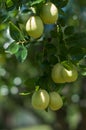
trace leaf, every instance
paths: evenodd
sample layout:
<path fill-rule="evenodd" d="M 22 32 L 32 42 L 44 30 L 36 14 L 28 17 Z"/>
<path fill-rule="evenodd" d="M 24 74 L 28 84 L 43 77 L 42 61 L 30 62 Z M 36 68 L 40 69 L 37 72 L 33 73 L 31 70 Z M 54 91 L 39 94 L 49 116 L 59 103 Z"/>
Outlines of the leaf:
<path fill-rule="evenodd" d="M 13 3 L 12 0 L 7 0 L 6 3 L 6 5 L 10 6 L 14 4 Z"/>
<path fill-rule="evenodd" d="M 34 77 L 36 78 L 27 78 L 24 82 L 25 87 L 26 86 L 27 91 L 33 92 L 34 91 L 36 91 L 34 90 L 39 88 L 39 86 L 36 86 L 36 83 L 38 79 L 38 77 Z"/>
<path fill-rule="evenodd" d="M 84 65 L 80 64 L 79 66 L 80 68 L 80 72 L 82 76 L 86 76 L 86 65 Z"/>
<path fill-rule="evenodd" d="M 56 47 L 52 44 L 46 44 L 45 49 L 46 47 L 46 52 L 48 56 L 51 55 L 55 54 L 57 51 Z"/>
<path fill-rule="evenodd" d="M 72 57 L 78 60 L 82 59 L 85 55 L 86 54 L 86 50 L 85 52 L 83 48 L 82 49 L 80 45 L 80 47 L 78 46 L 73 46 L 75 47 L 71 47 L 68 51 L 68 54 L 72 56 L 70 57 Z"/>
<path fill-rule="evenodd" d="M 80 64 L 79 63 L 79 67 L 83 69 L 86 69 L 86 65 Z"/>
<path fill-rule="evenodd" d="M 66 42 L 69 47 L 71 47 L 78 46 L 76 47 L 80 46 L 82 48 L 86 48 L 86 33 L 84 32 L 80 32 L 82 33 L 75 33 L 69 37 L 65 39 Z"/>
<path fill-rule="evenodd" d="M 58 24 L 62 26 L 63 28 L 66 24 L 66 21 L 64 16 L 63 15 L 65 14 L 61 15 L 60 15 L 58 20 Z"/>
<path fill-rule="evenodd" d="M 27 51 L 26 47 L 22 46 L 21 47 L 20 45 L 19 50 L 16 54 L 17 59 L 21 62 L 24 62 L 25 58 L 26 60 L 27 55 Z"/>
<path fill-rule="evenodd" d="M 73 65 L 71 61 L 64 61 L 60 63 L 67 69 L 70 70 L 73 68 Z"/>
<path fill-rule="evenodd" d="M 0 24 L 4 22 L 2 21 L 5 21 L 6 20 L 8 16 L 7 17 L 7 13 L 4 9 L 0 9 Z"/>
<path fill-rule="evenodd" d="M 36 0 L 30 5 L 33 6 L 39 4 L 42 2 L 45 2 L 45 0 Z"/>
<path fill-rule="evenodd" d="M 13 54 L 17 53 L 19 49 L 19 45 L 15 42 L 11 43 L 8 47 L 6 51 L 8 53 Z"/>
<path fill-rule="evenodd" d="M 31 94 L 31 92 L 21 92 L 23 93 L 19 93 L 19 95 L 24 96 Z"/>
<path fill-rule="evenodd" d="M 65 11 L 64 13 L 63 9 L 59 8 L 59 14 L 65 16 Z"/>
<path fill-rule="evenodd" d="M 66 6 L 68 4 L 69 0 L 62 0 L 64 1 L 60 0 L 61 2 L 60 7 L 62 8 Z"/>
<path fill-rule="evenodd" d="M 62 8 L 66 6 L 69 0 L 54 0 L 54 3 L 57 3 L 58 7 Z M 53 3 L 53 0 L 52 1 Z"/>
<path fill-rule="evenodd" d="M 9 24 L 9 28 L 10 34 L 13 39 L 18 42 L 18 41 L 23 40 L 24 40 L 24 36 L 23 35 L 17 26 L 15 26 L 11 21 Z"/>
<path fill-rule="evenodd" d="M 64 31 L 65 35 L 70 35 L 74 33 L 74 26 L 67 26 Z"/>
<path fill-rule="evenodd" d="M 82 76 L 86 76 L 86 67 L 84 68 L 80 68 L 80 72 Z"/>
<path fill-rule="evenodd" d="M 84 72 L 84 69 L 82 73 L 81 71 L 82 76 L 86 76 L 86 69 Z"/>

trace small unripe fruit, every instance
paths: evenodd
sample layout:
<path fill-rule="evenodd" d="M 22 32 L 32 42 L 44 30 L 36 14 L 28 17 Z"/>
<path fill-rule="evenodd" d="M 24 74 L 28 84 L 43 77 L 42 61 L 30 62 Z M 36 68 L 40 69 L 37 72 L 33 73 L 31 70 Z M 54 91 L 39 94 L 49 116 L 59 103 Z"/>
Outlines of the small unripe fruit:
<path fill-rule="evenodd" d="M 52 3 L 51 2 L 47 2 L 47 3 L 43 5 L 40 11 L 40 16 L 45 24 L 53 24 L 57 21 L 58 17 L 58 10 L 56 6 Z"/>
<path fill-rule="evenodd" d="M 57 63 L 57 65 L 56 63 L 52 69 L 51 75 L 52 79 L 55 83 L 65 83 L 64 76 L 63 78 L 62 72 L 64 68 L 63 67 L 60 63 Z"/>
<path fill-rule="evenodd" d="M 74 65 L 70 70 L 68 70 L 65 68 L 64 68 L 62 73 L 63 73 L 64 78 L 66 82 L 71 82 L 75 81 L 78 77 L 78 73 Z"/>
<path fill-rule="evenodd" d="M 44 89 L 37 91 L 36 91 L 33 93 L 32 98 L 32 106 L 36 109 L 38 109 L 43 110 L 47 108 L 49 103 L 49 95 L 46 90 L 42 90 Z"/>
<path fill-rule="evenodd" d="M 38 16 L 31 16 L 27 22 L 26 25 L 26 30 L 29 36 L 33 37 L 34 38 L 38 38 L 42 35 L 44 30 L 44 26 L 42 21 L 40 17 Z"/>
<path fill-rule="evenodd" d="M 50 95 L 50 100 L 49 105 L 50 109 L 56 111 L 54 110 L 59 110 L 63 105 L 62 97 L 56 92 L 52 91 L 54 92 L 52 92 L 48 95 Z"/>

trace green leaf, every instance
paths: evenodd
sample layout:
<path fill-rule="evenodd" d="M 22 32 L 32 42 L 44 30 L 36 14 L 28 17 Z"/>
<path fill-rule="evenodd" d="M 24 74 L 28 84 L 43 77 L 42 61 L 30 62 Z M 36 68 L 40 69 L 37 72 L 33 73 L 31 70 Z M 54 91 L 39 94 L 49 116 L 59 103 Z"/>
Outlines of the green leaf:
<path fill-rule="evenodd" d="M 86 65 L 84 65 L 80 64 L 79 66 L 81 75 L 84 76 L 86 76 Z"/>
<path fill-rule="evenodd" d="M 60 25 L 63 27 L 67 24 L 66 23 L 65 17 L 61 16 L 59 16 L 58 23 Z M 64 15 L 64 14 L 63 13 L 63 15 Z"/>
<path fill-rule="evenodd" d="M 12 0 L 7 0 L 6 3 L 7 8 L 12 7 L 14 5 Z"/>
<path fill-rule="evenodd" d="M 21 92 L 23 93 L 19 93 L 19 95 L 24 96 L 26 96 L 32 93 L 28 92 Z"/>
<path fill-rule="evenodd" d="M 65 16 L 65 11 L 64 13 L 63 9 L 59 8 L 59 14 Z"/>
<path fill-rule="evenodd" d="M 78 61 L 82 59 L 86 54 L 86 50 L 82 48 L 81 49 L 81 45 L 80 47 L 78 46 L 73 46 L 75 47 L 71 47 L 68 51 L 69 56 L 70 55 L 72 59 Z"/>
<path fill-rule="evenodd" d="M 41 2 L 45 2 L 45 0 L 34 0 L 36 1 L 32 2 L 31 6 L 34 6 L 41 3 Z"/>
<path fill-rule="evenodd" d="M 82 68 L 80 68 L 80 72 L 82 76 L 86 76 L 86 67 Z"/>
<path fill-rule="evenodd" d="M 24 62 L 25 58 L 26 60 L 27 55 L 27 51 L 26 47 L 22 46 L 21 47 L 20 45 L 19 50 L 16 54 L 17 59 L 21 62 Z"/>
<path fill-rule="evenodd" d="M 8 47 L 6 51 L 8 53 L 13 54 L 17 53 L 19 49 L 19 45 L 15 42 L 11 43 Z"/>
<path fill-rule="evenodd" d="M 9 28 L 10 34 L 13 39 L 18 42 L 18 41 L 23 40 L 24 40 L 24 37 L 22 33 L 16 25 L 14 25 L 11 21 L 9 24 Z"/>
<path fill-rule="evenodd" d="M 45 47 L 46 48 L 46 52 L 49 57 L 50 54 L 50 56 L 56 53 L 57 51 L 56 47 L 52 44 L 48 44 L 48 42 Z"/>
<path fill-rule="evenodd" d="M 82 76 L 86 76 L 86 69 L 84 72 L 84 69 L 82 73 L 81 71 Z"/>
<path fill-rule="evenodd" d="M 82 48 L 78 46 L 73 47 L 69 48 L 68 53 L 72 55 L 85 54 Z"/>
<path fill-rule="evenodd" d="M 64 31 L 65 35 L 70 35 L 74 33 L 74 26 L 67 26 Z"/>
<path fill-rule="evenodd" d="M 86 65 L 80 64 L 79 63 L 79 67 L 82 69 L 86 69 Z"/>
<path fill-rule="evenodd" d="M 67 69 L 70 70 L 73 68 L 73 65 L 71 61 L 64 61 L 60 63 Z"/>
<path fill-rule="evenodd" d="M 75 33 L 69 37 L 65 39 L 66 42 L 69 47 L 71 47 L 78 46 L 76 47 L 80 46 L 82 48 L 86 48 L 86 33 L 84 32 L 80 32 L 82 33 Z"/>
<path fill-rule="evenodd" d="M 56 3 L 58 7 L 61 8 L 65 7 L 67 4 L 69 0 L 51 0 L 55 5 Z"/>
<path fill-rule="evenodd" d="M 27 78 L 24 82 L 25 87 L 26 86 L 27 91 L 33 92 L 34 91 L 40 87 L 35 85 L 37 84 L 36 83 L 38 79 L 38 77 L 34 77 L 36 78 Z"/>
<path fill-rule="evenodd" d="M 4 22 L 2 21 L 5 21 L 6 20 L 8 16 L 7 17 L 7 13 L 4 9 L 0 8 L 0 24 Z"/>

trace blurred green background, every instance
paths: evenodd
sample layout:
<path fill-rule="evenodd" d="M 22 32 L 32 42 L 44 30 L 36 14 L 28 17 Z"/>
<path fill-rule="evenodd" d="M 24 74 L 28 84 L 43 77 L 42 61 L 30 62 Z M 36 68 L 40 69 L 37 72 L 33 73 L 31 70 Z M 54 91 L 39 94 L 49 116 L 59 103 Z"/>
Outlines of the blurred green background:
<path fill-rule="evenodd" d="M 28 60 L 28 57 L 24 63 L 19 63 L 13 54 L 11 57 L 11 55 L 4 52 L 4 48 L 6 48 L 11 40 L 13 40 L 8 37 L 8 32 L 4 31 L 4 28 L 7 26 L 4 24 L 0 25 L 0 75 L 0 130 L 81 130 L 86 129 L 86 77 L 80 77 L 77 82 L 70 84 L 66 84 L 64 88 L 62 90 L 62 94 L 65 98 L 64 101 L 64 105 L 62 109 L 58 111 L 54 112 L 50 110 L 48 112 L 44 111 L 34 110 L 32 106 L 31 105 L 31 96 L 29 95 L 25 95 L 25 96 L 18 94 L 27 90 L 29 91 L 27 87 L 24 84 L 25 81 L 28 86 L 31 86 L 33 83 L 33 81 L 27 81 L 27 77 L 36 77 L 40 72 L 39 68 L 33 66 Z M 81 30 L 86 31 L 86 0 L 70 0 L 66 7 L 65 6 L 64 10 L 66 13 L 65 22 L 69 25 L 73 25 L 77 28 L 75 29 L 79 31 Z M 0 9 L 0 16 L 1 16 L 4 10 Z M 10 13 L 10 17 L 13 17 L 15 14 Z M 86 61 L 84 61 L 85 66 L 86 65 Z M 4 18 L 5 16 L 6 15 L 4 11 Z M 2 46 L 3 42 L 4 44 L 2 49 Z M 1 3 L 3 1 L 0 1 L 0 5 Z"/>

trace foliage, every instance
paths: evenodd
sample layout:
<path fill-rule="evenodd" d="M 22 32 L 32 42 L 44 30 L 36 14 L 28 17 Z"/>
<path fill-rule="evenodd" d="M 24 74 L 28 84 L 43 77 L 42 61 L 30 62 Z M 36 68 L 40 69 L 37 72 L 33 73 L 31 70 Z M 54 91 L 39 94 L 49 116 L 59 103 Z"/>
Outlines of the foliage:
<path fill-rule="evenodd" d="M 72 24 L 70 25 L 66 22 L 67 16 L 65 10 L 64 12 L 64 7 L 66 7 L 69 1 L 67 0 L 51 0 L 56 6 L 58 8 L 59 12 L 59 19 L 55 24 L 49 25 L 44 25 L 45 29 L 43 34 L 40 38 L 36 39 L 33 38 L 29 36 L 25 30 L 25 27 L 26 23 L 30 16 L 34 14 L 34 12 L 33 7 L 35 10 L 35 15 L 39 15 L 40 10 L 42 6 L 46 1 L 47 0 L 34 0 L 36 1 L 30 0 L 15 0 L 0 0 L 0 52 L 2 56 L 2 58 L 4 54 L 7 63 L 0 67 L 5 69 L 6 71 L 11 73 L 10 77 L 12 78 L 6 83 L 8 86 L 12 86 L 13 78 L 18 75 L 23 79 L 21 87 L 24 86 L 26 90 L 24 91 L 28 91 L 32 93 L 36 88 L 38 85 L 42 88 L 46 89 L 47 91 L 58 90 L 63 86 L 66 84 L 56 84 L 52 81 L 51 76 L 51 72 L 53 65 L 54 65 L 59 62 L 67 61 L 73 63 L 77 68 L 80 75 L 82 74 L 82 75 L 86 76 L 86 68 L 85 63 L 86 45 L 85 40 L 86 42 L 86 31 L 82 30 L 78 31 L 79 26 L 80 25 L 76 26 Z M 17 72 L 13 71 L 14 70 L 16 66 L 16 71 Z M 11 66 L 11 68 L 9 68 L 9 63 Z M 1 79 L 2 84 L 3 84 L 3 80 Z M 84 73 L 82 72 L 84 69 Z M 12 69 L 13 72 L 11 72 Z M 9 30 L 9 35 L 8 33 Z M 6 80 L 8 79 L 3 79 Z"/>
<path fill-rule="evenodd" d="M 68 130 L 82 129 L 86 127 L 86 109 L 85 111 L 86 105 L 86 78 L 86 21 L 85 12 L 86 0 L 75 0 L 77 1 L 71 0 L 0 0 L 0 120 L 0 129 L 4 130 L 5 129 L 11 129 L 12 125 L 10 121 L 13 113 L 15 115 L 16 111 L 24 108 L 25 111 L 29 111 L 33 113 L 41 119 L 37 120 L 42 120 L 41 123 L 50 123 L 55 129 L 64 130 L 64 129 Z M 33 38 L 28 35 L 25 29 L 26 23 L 32 15 L 36 15 L 40 16 L 40 12 L 42 5 L 48 1 L 52 1 L 58 9 L 59 14 L 57 22 L 53 24 L 44 24 L 44 31 L 41 37 L 36 39 Z M 63 100 L 63 105 L 62 109 L 54 113 L 50 111 L 44 115 L 45 111 L 42 112 L 33 110 L 30 102 L 31 97 L 34 92 L 39 90 L 40 88 L 45 90 L 49 93 L 53 91 L 58 92 Z M 52 79 L 51 74 L 53 66 L 58 63 L 63 64 L 64 68 L 70 69 L 73 63 L 78 72 L 78 78 L 75 82 L 65 83 L 55 83 Z M 51 122 L 46 121 L 49 115 L 51 114 Z M 20 118 L 24 120 L 23 116 L 23 112 L 21 112 Z M 53 117 L 51 113 L 55 114 Z M 55 119 L 57 115 L 56 122 Z M 68 128 L 66 127 L 68 123 Z M 47 128 L 42 127 L 45 129 Z M 8 122 L 8 127 L 7 125 Z"/>

